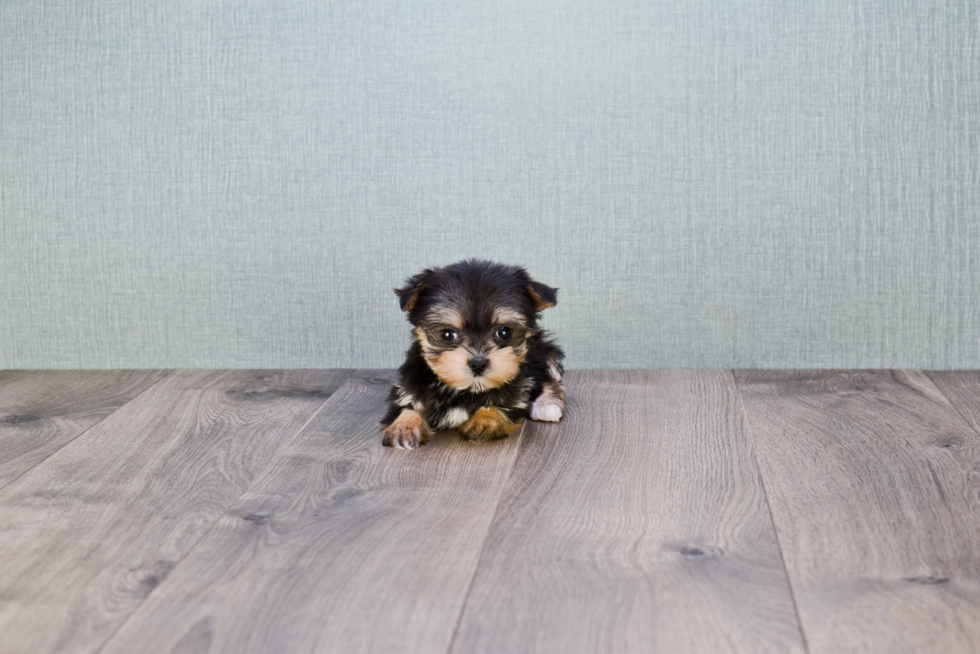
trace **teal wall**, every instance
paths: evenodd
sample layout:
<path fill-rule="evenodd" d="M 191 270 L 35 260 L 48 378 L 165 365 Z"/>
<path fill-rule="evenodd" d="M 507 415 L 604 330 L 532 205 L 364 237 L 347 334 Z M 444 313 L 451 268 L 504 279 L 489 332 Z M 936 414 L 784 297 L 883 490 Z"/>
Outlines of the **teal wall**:
<path fill-rule="evenodd" d="M 0 5 L 0 367 L 305 367 L 397 365 L 409 335 L 391 288 L 420 268 L 476 255 L 526 265 L 540 280 L 561 287 L 560 303 L 545 320 L 566 346 L 571 367 L 699 367 L 910 366 L 980 369 L 980 2 L 616 1 L 389 2 L 120 0 L 39 2 L 8 0 Z"/>

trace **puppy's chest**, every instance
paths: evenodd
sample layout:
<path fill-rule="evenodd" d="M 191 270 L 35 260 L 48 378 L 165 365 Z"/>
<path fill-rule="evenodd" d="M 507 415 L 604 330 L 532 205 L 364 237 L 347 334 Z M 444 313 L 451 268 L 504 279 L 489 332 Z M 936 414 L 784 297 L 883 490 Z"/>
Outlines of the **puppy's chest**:
<path fill-rule="evenodd" d="M 430 422 L 438 428 L 445 429 L 453 429 L 458 427 L 468 420 L 472 412 L 462 406 L 452 406 L 439 411 L 434 412 L 434 415 L 430 418 Z"/>
<path fill-rule="evenodd" d="M 454 396 L 433 398 L 428 412 L 427 419 L 433 426 L 439 429 L 452 429 L 458 427 L 469 419 L 471 415 L 479 409 L 485 407 L 493 407 L 505 410 L 525 410 L 530 406 L 529 397 L 532 385 L 528 383 L 519 383 L 487 393 L 477 395 L 466 393 L 461 393 Z"/>

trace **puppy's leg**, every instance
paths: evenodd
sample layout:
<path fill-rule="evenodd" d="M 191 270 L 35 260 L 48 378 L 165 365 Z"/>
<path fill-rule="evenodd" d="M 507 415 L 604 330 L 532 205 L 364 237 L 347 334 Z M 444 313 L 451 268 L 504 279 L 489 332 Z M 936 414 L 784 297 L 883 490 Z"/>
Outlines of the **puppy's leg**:
<path fill-rule="evenodd" d="M 459 427 L 459 431 L 463 438 L 473 441 L 484 441 L 507 437 L 515 430 L 519 423 L 511 421 L 502 410 L 494 407 L 483 407 L 474 412 L 470 418 Z"/>
<path fill-rule="evenodd" d="M 564 410 L 564 390 L 560 383 L 554 382 L 546 382 L 543 386 L 541 394 L 536 398 L 532 404 L 530 412 L 531 419 L 537 421 L 557 422 L 562 418 Z"/>
<path fill-rule="evenodd" d="M 561 381 L 563 369 L 559 362 L 553 357 L 549 357 L 548 367 L 549 379 L 543 382 L 541 394 L 532 402 L 530 413 L 532 420 L 539 421 L 557 422 L 562 418 L 565 405 L 564 391 Z"/>
<path fill-rule="evenodd" d="M 412 449 L 428 442 L 431 432 L 424 419 L 417 411 L 410 409 L 403 409 L 396 419 L 384 430 L 382 442 L 383 446 L 405 449 Z"/>

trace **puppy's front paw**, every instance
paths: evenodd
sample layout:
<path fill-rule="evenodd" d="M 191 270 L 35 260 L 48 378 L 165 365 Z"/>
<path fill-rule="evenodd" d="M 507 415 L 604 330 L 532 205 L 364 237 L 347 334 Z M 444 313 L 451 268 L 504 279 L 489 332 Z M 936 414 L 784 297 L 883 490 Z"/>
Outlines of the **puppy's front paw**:
<path fill-rule="evenodd" d="M 530 415 L 531 419 L 537 421 L 558 422 L 562 418 L 564 410 L 564 391 L 560 384 L 556 382 L 548 382 L 543 385 L 541 393 L 533 402 L 530 411 Z"/>
<path fill-rule="evenodd" d="M 431 433 L 420 414 L 416 411 L 405 409 L 395 421 L 384 430 L 382 442 L 383 446 L 404 449 L 413 449 L 424 444 L 429 440 Z"/>
<path fill-rule="evenodd" d="M 487 441 L 509 436 L 517 428 L 517 423 L 511 422 L 503 412 L 496 408 L 489 408 L 485 407 L 478 410 L 465 422 L 459 427 L 459 431 L 463 438 L 473 441 Z"/>
<path fill-rule="evenodd" d="M 563 402 L 553 396 L 541 394 L 533 403 L 530 412 L 531 419 L 537 421 L 557 422 L 561 420 L 563 413 Z"/>

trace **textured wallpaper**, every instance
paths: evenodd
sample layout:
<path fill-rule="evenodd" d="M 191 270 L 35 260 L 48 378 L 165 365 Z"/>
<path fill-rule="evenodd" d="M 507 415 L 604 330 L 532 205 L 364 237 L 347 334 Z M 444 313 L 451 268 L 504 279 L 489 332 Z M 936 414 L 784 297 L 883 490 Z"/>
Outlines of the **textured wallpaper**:
<path fill-rule="evenodd" d="M 544 320 L 566 346 L 570 367 L 980 367 L 980 2 L 616 1 L 391 2 L 118 0 L 5 0 L 0 12 L 0 367 L 369 367 L 397 365 L 410 335 L 391 288 L 422 267 L 478 256 L 526 265 L 535 277 L 561 288 L 559 305 Z"/>

